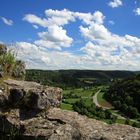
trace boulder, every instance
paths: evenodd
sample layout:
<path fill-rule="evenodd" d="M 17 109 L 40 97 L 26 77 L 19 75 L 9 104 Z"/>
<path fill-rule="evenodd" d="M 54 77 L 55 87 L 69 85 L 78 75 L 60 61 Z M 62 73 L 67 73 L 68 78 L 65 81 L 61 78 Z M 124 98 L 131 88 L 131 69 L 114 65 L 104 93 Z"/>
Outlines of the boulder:
<path fill-rule="evenodd" d="M 24 101 L 25 106 L 27 106 L 29 108 L 39 110 L 47 109 L 52 105 L 54 105 L 50 103 L 48 98 L 46 94 L 44 92 L 32 91 L 33 90 L 29 91 L 27 97 L 25 97 L 25 103 Z"/>
<path fill-rule="evenodd" d="M 19 109 L 13 109 L 6 113 L 0 113 L 0 133 L 4 133 L 3 137 L 4 136 L 14 136 L 18 136 L 18 139 L 29 140 L 27 139 L 36 140 L 88 140 L 139 140 L 140 136 L 140 129 L 131 127 L 132 126 L 116 124 L 110 125 L 97 120 L 88 118 L 85 116 L 79 115 L 78 113 L 70 111 L 62 110 L 58 108 L 51 108 L 48 110 L 46 110 L 39 114 L 30 118 L 22 119 L 22 115 Z M 25 111 L 23 114 L 27 114 L 27 110 L 23 110 Z"/>
<path fill-rule="evenodd" d="M 17 107 L 21 108 L 26 107 L 30 109 L 38 110 L 42 110 L 47 109 L 51 106 L 55 107 L 59 107 L 61 103 L 62 95 L 62 89 L 54 87 L 51 87 L 43 86 L 37 83 L 33 82 L 21 81 L 14 80 L 8 79 L 10 80 L 5 80 L 5 85 L 6 83 L 9 88 L 9 90 L 10 92 L 8 96 L 7 94 L 8 98 L 8 102 L 11 107 Z"/>
<path fill-rule="evenodd" d="M 9 104 L 12 106 L 18 105 L 22 102 L 21 101 L 26 93 L 25 92 L 23 89 L 19 88 L 14 87 L 16 88 L 11 88 L 10 91 L 10 93 L 8 97 Z"/>

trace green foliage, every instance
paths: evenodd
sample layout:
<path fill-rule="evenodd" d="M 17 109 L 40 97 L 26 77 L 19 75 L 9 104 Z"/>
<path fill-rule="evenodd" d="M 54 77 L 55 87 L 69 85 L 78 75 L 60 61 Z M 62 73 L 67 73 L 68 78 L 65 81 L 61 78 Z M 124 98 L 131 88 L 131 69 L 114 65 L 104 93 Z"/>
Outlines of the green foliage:
<path fill-rule="evenodd" d="M 125 124 L 129 125 L 130 121 L 129 119 L 126 119 Z"/>
<path fill-rule="evenodd" d="M 136 76 L 119 81 L 117 81 L 111 85 L 108 92 L 106 92 L 105 97 L 105 98 L 109 101 L 114 105 L 116 109 L 119 109 L 122 113 L 131 118 L 138 118 L 140 114 L 140 75 L 138 75 Z"/>
<path fill-rule="evenodd" d="M 111 120 L 111 123 L 115 123 L 117 119 L 117 117 L 113 115 L 112 114 L 109 110 L 103 110 L 102 108 L 96 107 L 91 98 L 90 100 L 88 99 L 82 99 L 78 101 L 73 104 L 73 110 L 78 112 L 79 113 L 83 115 L 85 115 L 92 118 L 101 119 L 107 119 Z"/>
<path fill-rule="evenodd" d="M 86 70 L 56 70 L 52 71 L 48 70 L 27 70 L 26 73 L 26 80 L 29 81 L 33 81 L 38 82 L 44 85 L 51 85 L 58 86 L 64 89 L 68 87 L 78 88 L 85 87 L 85 89 L 86 89 L 93 86 L 98 85 L 104 84 L 108 84 L 113 80 L 127 77 L 131 75 L 135 75 L 135 73 L 134 72 L 124 71 L 112 71 Z"/>
<path fill-rule="evenodd" d="M 21 79 L 22 77 L 22 80 L 25 75 L 25 63 L 22 61 L 16 59 L 15 53 L 11 50 L 7 50 L 7 47 L 5 45 L 1 45 L 0 43 L 0 76 L 1 78 L 10 77 L 19 78 Z"/>
<path fill-rule="evenodd" d="M 140 123 L 137 123 L 135 122 L 131 125 L 134 127 L 140 128 Z"/>
<path fill-rule="evenodd" d="M 65 103 L 61 103 L 61 107 L 60 105 L 61 109 L 68 110 L 73 110 L 73 109 L 72 105 Z"/>
<path fill-rule="evenodd" d="M 3 70 L 4 75 L 7 76 L 11 76 L 12 74 L 12 73 L 16 67 L 16 59 L 14 55 L 15 54 L 10 51 L 7 52 L 7 53 L 0 55 L 0 67 L 2 72 Z"/>

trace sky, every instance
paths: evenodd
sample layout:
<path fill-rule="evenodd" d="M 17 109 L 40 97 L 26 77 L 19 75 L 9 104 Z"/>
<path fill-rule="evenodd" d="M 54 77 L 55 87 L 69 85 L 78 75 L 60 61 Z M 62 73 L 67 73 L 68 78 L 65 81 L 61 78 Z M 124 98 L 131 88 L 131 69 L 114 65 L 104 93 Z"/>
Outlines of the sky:
<path fill-rule="evenodd" d="M 104 70 L 140 70 L 140 4 L 140 0 L 11 0 L 0 0 L 0 43 L 6 44 L 8 48 L 13 50 L 18 58 L 26 62 L 26 68 L 31 69 L 47 69 L 51 70 L 64 69 L 81 69 Z"/>

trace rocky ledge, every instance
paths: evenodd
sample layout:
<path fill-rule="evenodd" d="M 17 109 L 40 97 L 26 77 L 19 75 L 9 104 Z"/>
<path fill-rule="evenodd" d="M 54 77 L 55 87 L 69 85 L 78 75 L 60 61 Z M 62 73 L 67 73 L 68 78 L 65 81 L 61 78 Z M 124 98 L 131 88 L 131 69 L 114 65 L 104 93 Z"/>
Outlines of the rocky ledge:
<path fill-rule="evenodd" d="M 103 122 L 88 118 L 88 117 L 80 115 L 78 113 L 70 111 L 62 110 L 58 108 L 61 102 L 62 94 L 62 90 L 59 88 L 50 87 L 42 86 L 36 83 L 32 82 L 10 80 L 5 81 L 6 87 L 1 88 L 0 97 L 0 132 L 1 134 L 0 139 L 8 138 L 8 137 L 13 138 L 19 138 L 25 140 L 32 140 L 36 139 L 41 140 L 96 140 L 140 140 L 140 129 L 125 125 L 121 125 L 117 124 L 109 125 Z"/>

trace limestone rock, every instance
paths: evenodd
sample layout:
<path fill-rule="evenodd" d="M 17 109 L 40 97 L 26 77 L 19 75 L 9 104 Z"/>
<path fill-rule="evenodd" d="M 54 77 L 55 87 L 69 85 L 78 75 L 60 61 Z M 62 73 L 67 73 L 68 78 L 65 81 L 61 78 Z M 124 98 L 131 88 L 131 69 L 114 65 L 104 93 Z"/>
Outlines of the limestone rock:
<path fill-rule="evenodd" d="M 38 114 L 34 116 L 30 116 L 29 118 L 24 118 L 23 115 L 25 114 L 27 115 L 28 110 L 22 110 L 23 112 L 22 114 L 20 109 L 13 109 L 6 113 L 0 114 L 0 121 L 1 123 L 0 128 L 0 132 L 6 132 L 6 134 L 10 134 L 12 130 L 19 136 L 24 140 L 28 139 L 47 140 L 45 139 L 52 140 L 139 140 L 140 138 L 140 129 L 131 127 L 131 126 L 115 124 L 111 125 L 98 121 L 94 119 L 87 118 L 86 116 L 79 115 L 79 114 L 75 112 L 62 110 L 57 108 L 50 108 L 49 110 Z"/>
<path fill-rule="evenodd" d="M 21 81 L 11 80 L 6 80 L 5 82 L 8 87 L 9 94 L 4 89 L 0 95 L 0 135 L 0 139 L 8 139 L 10 138 L 26 140 L 67 140 L 140 140 L 140 129 L 136 128 L 126 125 L 114 124 L 110 125 L 100 121 L 86 117 L 81 115 L 76 112 L 68 111 L 57 108 L 60 104 L 62 96 L 62 91 L 60 88 L 48 87 L 32 82 Z M 7 104 L 7 109 L 4 108 Z"/>
<path fill-rule="evenodd" d="M 8 97 L 9 103 L 9 104 L 14 106 L 15 105 L 19 105 L 21 100 L 22 100 L 25 94 L 25 91 L 23 89 L 19 88 L 14 87 L 16 88 L 11 88 L 10 91 L 10 93 Z"/>
<path fill-rule="evenodd" d="M 26 95 L 29 97 L 25 97 L 25 103 L 24 104 L 29 108 L 42 110 L 46 108 L 48 108 L 52 105 L 54 105 L 50 103 L 48 98 L 46 94 L 43 92 L 33 91 L 29 91 L 29 94 L 28 92 L 29 95 Z"/>
<path fill-rule="evenodd" d="M 62 89 L 54 87 L 51 87 L 43 86 L 37 83 L 33 82 L 21 81 L 14 80 L 8 79 L 10 80 L 5 80 L 5 83 L 8 85 L 9 89 L 10 93 L 9 91 L 8 100 L 9 104 L 8 105 L 16 107 L 28 107 L 29 109 L 33 109 L 40 110 L 47 109 L 51 106 L 55 107 L 59 107 L 61 103 L 62 95 Z"/>

